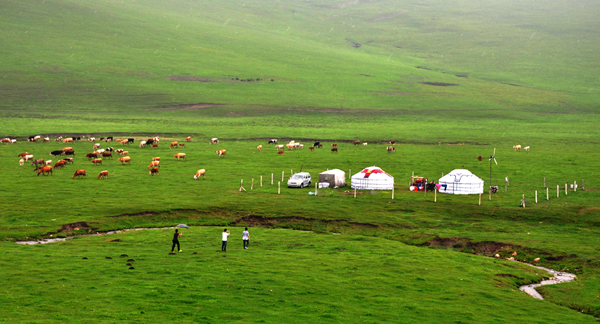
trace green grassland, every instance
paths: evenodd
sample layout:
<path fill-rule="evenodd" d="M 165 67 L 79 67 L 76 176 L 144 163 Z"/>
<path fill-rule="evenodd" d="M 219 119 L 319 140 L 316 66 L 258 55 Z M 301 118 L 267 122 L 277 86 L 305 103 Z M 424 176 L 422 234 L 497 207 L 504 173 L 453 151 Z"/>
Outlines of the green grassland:
<path fill-rule="evenodd" d="M 144 306 L 171 298 L 189 306 L 185 321 L 376 322 L 405 318 L 407 322 L 465 322 L 514 322 L 515 311 L 527 322 L 571 322 L 594 321 L 574 310 L 600 317 L 598 229 L 600 216 L 598 183 L 599 91 L 599 5 L 592 1 L 546 1 L 542 3 L 445 1 L 420 2 L 372 1 L 69 1 L 65 0 L 11 1 L 0 3 L 0 136 L 19 137 L 18 144 L 0 146 L 0 237 L 3 247 L 2 271 L 22 274 L 19 280 L 4 279 L 9 294 L 2 306 L 6 321 L 165 321 L 180 309 L 166 303 L 157 309 Z M 32 248 L 13 244 L 12 240 L 62 236 L 135 227 L 173 226 L 179 223 L 201 226 L 252 226 L 253 233 L 264 233 L 267 249 L 255 252 L 251 288 L 220 300 L 199 290 L 222 288 L 223 279 L 241 284 L 243 257 L 233 254 L 237 279 L 214 274 L 195 282 L 196 275 L 206 267 L 222 272 L 230 257 L 211 256 L 208 240 L 198 244 L 198 257 L 186 254 L 170 259 L 157 246 L 165 244 L 151 232 L 119 234 L 125 242 L 109 243 L 112 237 L 88 238 Z M 57 142 L 34 144 L 21 139 L 38 134 L 130 137 L 163 136 L 158 149 L 130 147 L 131 166 L 109 159 L 95 167 L 83 156 L 92 150 L 91 142 L 75 142 L 76 162 L 48 177 L 37 176 L 30 165 L 19 166 L 17 154 L 28 150 L 37 158 L 51 159 L 48 152 L 67 146 Z M 307 195 L 313 188 L 290 190 L 283 185 L 292 171 L 309 171 L 315 180 L 319 172 L 336 167 L 354 173 L 370 165 L 378 165 L 396 178 L 395 200 L 389 192 L 360 192 L 355 200 L 345 188 L 320 190 L 318 196 Z M 467 168 L 489 183 L 489 156 L 495 148 L 499 164 L 493 166 L 492 183 L 501 190 L 479 206 L 475 196 L 459 197 L 408 192 L 407 185 L 412 172 L 434 180 L 456 168 Z M 493 255 L 481 242 L 500 242 L 502 258 L 517 250 L 521 261 L 541 257 L 540 265 L 577 272 L 577 282 L 542 288 L 544 303 L 510 290 L 535 279 L 525 268 L 513 269 L 515 277 L 494 277 L 507 263 L 468 254 Z M 104 250 L 146 259 L 147 266 L 131 271 L 81 263 L 82 252 L 97 260 L 105 256 Z M 423 296 L 441 287 L 453 293 L 462 289 L 454 284 L 441 284 L 465 270 L 473 274 L 466 303 L 436 295 L 434 299 Z M 324 149 L 289 151 L 282 157 L 265 142 L 269 138 L 301 140 L 307 147 L 315 140 L 325 141 Z M 432 263 L 448 272 L 403 279 L 399 271 L 416 272 Z M 380 245 L 415 254 L 416 264 L 394 254 L 384 262 Z M 50 294 L 43 309 L 23 300 L 36 290 Z M 350 266 L 358 266 L 364 285 L 358 295 L 351 286 Z M 299 292 L 297 297 L 271 296 L 263 284 Z M 104 315 L 75 313 L 68 308 L 89 309 L 99 297 Z M 151 177 L 146 167 L 154 156 L 162 157 L 160 176 Z M 564 195 L 564 184 L 584 179 L 586 189 Z M 59 286 L 74 271 L 82 275 L 69 292 Z M 193 136 L 185 148 L 170 150 L 168 142 Z M 47 290 L 30 283 L 37 274 L 54 284 Z M 333 272 L 322 264 L 345 249 Z M 193 227 L 190 232 L 200 236 L 219 231 L 209 227 Z M 137 288 L 128 287 L 129 280 L 136 273 L 145 273 Z M 88 179 L 71 179 L 75 169 L 87 169 Z M 396 153 L 387 153 L 385 149 L 387 141 L 398 140 Z M 192 177 L 199 168 L 207 169 L 207 178 L 195 181 Z M 531 152 L 513 152 L 514 144 L 531 145 Z M 251 307 L 243 301 L 260 295 L 259 305 Z M 171 159 L 176 152 L 186 152 L 187 162 Z M 109 180 L 95 179 L 101 170 L 110 170 Z M 85 221 L 78 231 L 61 225 Z M 285 177 L 280 196 L 276 190 L 283 170 Z M 439 251 L 414 246 L 429 246 L 467 253 Z M 196 292 L 178 296 L 179 285 Z M 328 151 L 332 142 L 338 142 L 339 154 Z M 223 148 L 229 153 L 220 159 L 213 151 Z M 207 144 L 210 137 L 221 138 L 219 146 Z M 25 307 L 28 316 L 20 319 L 17 307 Z M 369 142 L 367 146 L 352 146 L 353 139 Z M 51 262 L 57 259 L 66 262 L 64 270 Z M 545 201 L 544 177 L 551 197 Z M 520 208 L 522 194 L 528 201 L 527 208 Z M 367 280 L 371 275 L 387 278 L 383 281 Z M 319 234 L 308 234 L 286 229 L 309 230 Z M 52 306 L 70 292 L 63 305 Z M 247 192 L 237 191 L 242 178 Z M 365 311 L 356 315 L 351 310 L 365 306 Z M 511 179 L 504 194 L 504 177 Z M 534 191 L 538 190 L 539 204 L 534 203 Z M 113 301 L 111 294 L 126 289 Z M 410 293 L 392 287 L 410 287 Z M 320 246 L 319 254 L 307 246 Z M 288 279 L 302 273 L 300 281 Z"/>

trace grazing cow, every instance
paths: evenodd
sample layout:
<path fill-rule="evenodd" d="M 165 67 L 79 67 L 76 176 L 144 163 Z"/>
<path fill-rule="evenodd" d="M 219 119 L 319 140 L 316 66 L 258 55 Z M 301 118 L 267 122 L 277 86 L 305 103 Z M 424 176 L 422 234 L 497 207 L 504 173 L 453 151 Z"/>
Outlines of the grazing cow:
<path fill-rule="evenodd" d="M 122 149 L 117 149 L 116 152 L 118 154 L 120 154 L 125 151 Z"/>
<path fill-rule="evenodd" d="M 525 151 L 530 151 L 530 146 L 527 146 L 525 147 L 524 148 Z"/>
<path fill-rule="evenodd" d="M 194 176 L 194 180 L 200 179 L 199 178 L 201 175 L 204 179 L 205 177 L 205 169 L 201 169 L 199 170 L 198 170 Z"/>
<path fill-rule="evenodd" d="M 73 155 L 74 157 L 74 151 L 72 150 L 68 150 L 70 151 L 65 151 L 65 155 Z"/>
<path fill-rule="evenodd" d="M 27 155 L 31 155 L 32 154 L 28 152 L 25 152 L 18 154 L 18 157 L 23 157 Z"/>
<path fill-rule="evenodd" d="M 130 164 L 130 159 L 132 159 L 128 156 L 124 156 L 124 157 L 118 159 L 119 162 L 123 162 L 122 163 L 123 166 L 125 162 L 126 163 Z"/>
<path fill-rule="evenodd" d="M 81 137 L 78 137 L 74 138 L 74 140 L 79 141 L 81 140 Z"/>
<path fill-rule="evenodd" d="M 93 145 L 93 150 L 97 150 L 95 149 L 100 148 L 101 144 L 99 143 L 97 143 Z"/>
<path fill-rule="evenodd" d="M 128 151 L 123 151 L 119 153 L 121 154 L 119 155 L 128 155 Z"/>
<path fill-rule="evenodd" d="M 359 145 L 362 143 L 359 141 L 353 141 L 353 144 L 355 145 Z"/>
<path fill-rule="evenodd" d="M 154 176 L 155 174 L 158 175 L 159 171 L 159 169 L 157 168 L 152 168 L 149 172 L 150 175 Z"/>
<path fill-rule="evenodd" d="M 390 141 L 389 143 L 392 145 L 396 144 L 396 141 L 394 140 Z"/>
<path fill-rule="evenodd" d="M 322 148 L 323 146 L 323 144 L 319 144 L 318 147 L 318 148 Z"/>
<path fill-rule="evenodd" d="M 86 156 L 90 161 L 93 158 L 97 158 L 98 156 L 99 155 L 95 152 L 91 153 L 86 154 Z"/>
<path fill-rule="evenodd" d="M 28 155 L 26 155 L 23 157 L 25 161 L 27 161 L 32 160 L 34 156 L 30 154 Z"/>
<path fill-rule="evenodd" d="M 52 160 L 47 160 L 43 163 L 46 165 L 51 165 L 52 164 Z"/>
<path fill-rule="evenodd" d="M 28 138 L 30 142 L 36 142 L 37 145 L 37 140 L 38 140 L 42 137 L 39 135 L 35 136 L 31 136 Z"/>
<path fill-rule="evenodd" d="M 299 144 L 296 146 L 300 149 L 303 149 L 304 145 L 303 144 Z"/>
<path fill-rule="evenodd" d="M 86 178 L 86 172 L 83 168 L 82 170 L 76 170 L 76 171 L 73 176 L 73 180 L 74 179 L 77 177 L 83 176 L 81 177 Z"/>
<path fill-rule="evenodd" d="M 12 139 L 10 140 L 11 144 L 14 144 L 18 141 L 16 139 Z"/>
<path fill-rule="evenodd" d="M 333 143 L 332 146 L 333 147 L 337 147 L 337 143 Z"/>
<path fill-rule="evenodd" d="M 115 151 L 114 150 L 114 148 L 112 147 L 110 147 L 106 149 L 106 151 L 111 152 Z"/>
<path fill-rule="evenodd" d="M 185 143 L 179 143 L 178 146 L 181 147 L 185 147 Z"/>
<path fill-rule="evenodd" d="M 154 148 L 158 148 L 158 143 L 154 143 L 152 146 L 152 150 Z"/>
<path fill-rule="evenodd" d="M 152 168 L 156 167 L 160 168 L 160 161 L 152 161 L 148 167 L 147 169 L 150 170 Z"/>
<path fill-rule="evenodd" d="M 108 137 L 104 140 L 107 142 L 113 141 L 113 137 L 111 136 Z"/>
<path fill-rule="evenodd" d="M 111 158 L 112 160 L 112 153 L 110 152 L 102 152 L 102 157 L 107 158 Z"/>
<path fill-rule="evenodd" d="M 277 144 L 278 142 L 278 140 L 276 139 L 270 139 L 268 142 L 268 144 Z"/>
<path fill-rule="evenodd" d="M 310 152 L 311 151 L 314 151 L 315 147 L 313 146 L 309 147 Z"/>
<path fill-rule="evenodd" d="M 146 141 L 141 141 L 139 145 L 139 148 L 141 148 L 145 146 L 146 145 Z"/>
<path fill-rule="evenodd" d="M 152 138 L 150 138 L 146 140 L 146 144 L 149 145 L 155 144 L 154 143 L 154 139 Z"/>
<path fill-rule="evenodd" d="M 365 142 L 364 141 L 363 146 L 367 146 L 368 144 L 369 143 Z"/>
<path fill-rule="evenodd" d="M 213 144 L 219 144 L 219 139 L 217 138 L 211 138 L 210 142 L 211 146 Z"/>
<path fill-rule="evenodd" d="M 11 142 L 12 141 L 8 138 L 4 138 L 0 141 L 4 144 L 7 144 Z"/>
<path fill-rule="evenodd" d="M 102 164 L 102 159 L 94 159 L 90 162 L 94 163 L 94 165 L 100 164 L 101 166 Z"/>
<path fill-rule="evenodd" d="M 94 142 L 96 140 L 95 137 L 91 137 L 89 138 L 88 139 L 89 142 Z"/>
<path fill-rule="evenodd" d="M 129 138 L 127 139 L 128 143 L 134 143 L 135 138 L 134 140 L 134 138 Z"/>
<path fill-rule="evenodd" d="M 339 148 L 335 147 L 331 149 L 331 153 L 332 152 L 338 153 L 338 149 Z"/>
<path fill-rule="evenodd" d="M 160 157 L 155 157 L 151 159 L 153 160 L 151 161 L 160 161 Z"/>
<path fill-rule="evenodd" d="M 170 145 L 170 149 L 174 148 L 172 147 L 177 147 L 178 142 L 176 140 L 174 143 L 173 141 Z"/>
<path fill-rule="evenodd" d="M 101 171 L 99 175 L 98 174 L 98 179 L 104 178 L 107 179 L 109 174 L 108 171 L 109 170 L 104 170 L 106 171 Z"/>
<path fill-rule="evenodd" d="M 189 135 L 185 140 L 189 142 L 191 141 L 191 137 Z"/>
<path fill-rule="evenodd" d="M 289 150 L 291 150 L 295 148 L 295 145 L 293 144 L 287 144 L 288 151 Z"/>
<path fill-rule="evenodd" d="M 63 137 L 61 136 L 57 137 L 58 138 L 54 141 L 62 141 Z"/>
<path fill-rule="evenodd" d="M 47 175 L 49 173 L 51 176 L 52 174 L 53 167 L 51 166 L 45 166 L 40 169 L 39 170 L 37 175 L 39 176 L 41 172 L 42 175 Z"/>
<path fill-rule="evenodd" d="M 52 156 L 56 156 L 63 155 L 64 153 L 64 151 L 60 150 L 57 150 L 50 152 L 51 157 Z"/>
<path fill-rule="evenodd" d="M 283 151 L 278 151 L 278 153 L 276 154 L 280 155 L 284 155 L 285 153 L 285 151 L 281 150 Z"/>
<path fill-rule="evenodd" d="M 22 159 L 19 160 L 19 164 L 20 166 L 24 165 L 24 160 Z"/>
<path fill-rule="evenodd" d="M 226 154 L 226 150 L 222 149 L 221 150 L 217 150 L 216 153 L 219 156 L 217 157 L 222 157 L 223 155 L 223 158 Z"/>
<path fill-rule="evenodd" d="M 64 152 L 69 151 L 73 151 L 73 147 L 67 147 L 60 149 Z"/>
<path fill-rule="evenodd" d="M 282 143 L 281 145 L 277 145 L 275 146 L 277 150 L 280 150 L 284 148 L 284 146 Z"/>
<path fill-rule="evenodd" d="M 73 164 L 74 163 L 74 159 L 72 158 L 66 158 L 61 161 L 65 161 L 65 163 L 69 163 Z"/>
<path fill-rule="evenodd" d="M 521 145 L 517 145 L 513 146 L 513 148 L 516 152 L 517 150 L 520 151 L 521 149 Z"/>
<path fill-rule="evenodd" d="M 120 142 L 124 147 L 125 144 L 129 144 L 130 142 L 127 140 L 123 140 Z"/>
<path fill-rule="evenodd" d="M 34 165 L 39 165 L 37 164 L 43 165 L 45 163 L 44 159 L 35 159 L 37 160 L 33 160 L 31 163 L 32 167 Z"/>
<path fill-rule="evenodd" d="M 59 168 L 64 168 L 64 167 L 66 163 L 64 160 L 59 160 L 61 161 L 56 162 L 54 166 L 54 169 L 58 168 L 61 167 Z"/>
<path fill-rule="evenodd" d="M 178 161 L 181 157 L 181 159 L 186 159 L 186 154 L 184 153 L 178 153 L 174 155 L 173 158 L 177 158 Z"/>
<path fill-rule="evenodd" d="M 388 152 L 395 152 L 396 150 L 396 148 L 392 146 L 388 146 L 387 149 Z"/>
<path fill-rule="evenodd" d="M 317 147 L 321 144 L 318 140 L 317 142 L 314 142 L 313 147 Z"/>
<path fill-rule="evenodd" d="M 43 139 L 43 143 L 49 142 L 50 140 L 50 138 L 48 137 L 44 137 Z"/>
<path fill-rule="evenodd" d="M 262 145 L 258 145 L 257 148 L 258 151 L 260 152 L 262 149 Z"/>
<path fill-rule="evenodd" d="M 64 143 L 68 143 L 68 142 L 72 143 L 73 142 L 73 138 L 66 138 L 61 141 Z"/>

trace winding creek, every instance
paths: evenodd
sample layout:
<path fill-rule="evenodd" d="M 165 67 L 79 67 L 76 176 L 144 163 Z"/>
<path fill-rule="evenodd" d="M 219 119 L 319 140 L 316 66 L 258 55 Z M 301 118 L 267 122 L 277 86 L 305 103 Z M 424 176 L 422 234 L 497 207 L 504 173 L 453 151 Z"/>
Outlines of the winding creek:
<path fill-rule="evenodd" d="M 536 290 L 535 288 L 546 285 L 553 285 L 572 281 L 576 279 L 576 275 L 574 274 L 555 270 L 522 262 L 520 262 L 527 265 L 547 272 L 552 275 L 549 279 L 544 280 L 538 283 L 520 286 L 519 289 L 534 298 L 542 300 L 545 299 Z M 167 229 L 172 229 L 177 228 L 174 226 L 172 227 L 142 228 L 135 228 L 110 231 L 92 234 L 85 234 L 67 237 L 65 238 L 53 238 L 30 241 L 17 241 L 16 244 L 28 245 L 45 244 L 59 242 L 69 240 L 78 237 L 83 237 L 98 236 L 114 234 L 130 231 Z M 518 260 L 513 262 L 519 262 Z"/>

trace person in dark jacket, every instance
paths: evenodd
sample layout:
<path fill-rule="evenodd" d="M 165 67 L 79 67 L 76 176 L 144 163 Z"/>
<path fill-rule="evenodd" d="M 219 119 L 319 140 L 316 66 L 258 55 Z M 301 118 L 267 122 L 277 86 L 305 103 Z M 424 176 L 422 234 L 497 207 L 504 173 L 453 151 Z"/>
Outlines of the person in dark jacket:
<path fill-rule="evenodd" d="M 181 252 L 183 251 L 180 248 L 180 243 L 178 239 L 182 234 L 183 233 L 178 233 L 178 229 L 176 229 L 174 235 L 172 242 L 173 242 L 172 249 L 171 253 L 172 252 L 174 252 L 174 249 L 177 244 L 178 251 Z"/>

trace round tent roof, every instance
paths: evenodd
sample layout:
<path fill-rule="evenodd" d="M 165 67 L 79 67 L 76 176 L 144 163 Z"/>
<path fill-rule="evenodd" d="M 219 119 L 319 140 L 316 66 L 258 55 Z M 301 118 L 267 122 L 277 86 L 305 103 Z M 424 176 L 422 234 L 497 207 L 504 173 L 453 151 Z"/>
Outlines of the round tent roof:
<path fill-rule="evenodd" d="M 392 190 L 394 183 L 394 178 L 380 168 L 376 166 L 371 166 L 355 174 L 351 178 L 351 187 L 362 190 Z"/>
<path fill-rule="evenodd" d="M 480 178 L 475 175 L 468 170 L 464 169 L 455 169 L 438 180 L 438 184 L 441 185 L 439 189 L 440 193 L 457 194 L 476 194 L 483 193 L 484 181 Z"/>

